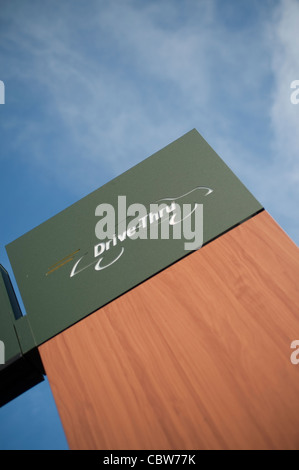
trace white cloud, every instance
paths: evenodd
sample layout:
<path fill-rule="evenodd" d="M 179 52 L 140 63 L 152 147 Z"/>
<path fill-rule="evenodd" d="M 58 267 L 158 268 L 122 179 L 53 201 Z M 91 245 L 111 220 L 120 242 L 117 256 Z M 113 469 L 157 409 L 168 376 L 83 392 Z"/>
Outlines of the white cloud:
<path fill-rule="evenodd" d="M 298 54 L 299 40 L 298 26 L 299 22 L 299 0 L 281 0 L 275 12 L 274 21 L 268 25 L 268 36 L 273 78 L 273 84 L 271 96 L 271 105 L 268 109 L 272 132 L 271 153 L 272 157 L 266 173 L 268 176 L 264 191 L 268 194 L 266 198 L 270 208 L 280 221 L 282 226 L 286 227 L 288 232 L 297 243 L 299 242 L 299 223 L 298 216 L 299 194 L 299 132 L 299 105 L 292 104 L 290 98 L 293 91 L 290 87 L 292 81 L 299 78 L 299 58 Z"/>
<path fill-rule="evenodd" d="M 299 57 L 298 53 L 299 43 L 299 34 L 298 30 L 299 18 L 299 2 L 296 0 L 282 0 L 279 8 L 277 12 L 277 17 L 275 26 L 272 30 L 273 50 L 273 69 L 275 80 L 275 84 L 273 92 L 273 105 L 271 111 L 271 118 L 275 139 L 275 151 L 285 159 L 285 170 L 293 181 L 299 183 L 299 106 L 292 104 L 290 98 L 293 90 L 290 87 L 292 81 L 299 79 Z"/>
<path fill-rule="evenodd" d="M 245 101 L 249 106 L 252 101 L 243 96 L 243 89 L 259 82 L 251 79 L 251 65 L 241 64 L 243 48 L 238 45 L 239 33 L 237 38 L 215 21 L 215 10 L 214 1 L 198 3 L 186 2 L 189 12 L 181 22 L 177 2 L 155 2 L 143 5 L 138 2 L 94 2 L 87 17 L 89 26 L 88 34 L 80 36 L 74 27 L 77 21 L 68 9 L 58 11 L 62 19 L 57 23 L 45 15 L 36 17 L 39 13 L 21 8 L 10 13 L 14 24 L 10 37 L 23 56 L 24 78 L 36 82 L 49 98 L 46 105 L 56 120 L 55 125 L 64 125 L 67 137 L 73 141 L 81 152 L 74 156 L 73 167 L 79 159 L 83 165 L 98 166 L 98 161 L 105 162 L 117 173 L 194 127 L 209 129 L 227 130 L 230 125 L 229 110 L 225 120 L 219 113 L 217 101 Z M 50 162 L 43 158 L 43 140 L 47 140 L 47 133 L 42 129 L 42 139 L 36 134 L 33 139 L 40 161 L 46 165 Z M 32 123 L 28 122 L 23 129 L 22 136 L 32 135 Z M 59 168 L 62 160 L 68 157 L 59 153 L 60 163 L 51 161 L 51 168 Z M 92 44 L 89 52 L 88 42 Z M 53 124 L 51 120 L 49 133 Z"/>
<path fill-rule="evenodd" d="M 78 185 L 88 191 L 101 185 L 101 174 L 105 173 L 110 179 L 194 127 L 198 130 L 275 216 L 286 217 L 286 223 L 290 225 L 290 213 L 298 196 L 296 181 L 299 173 L 297 155 L 298 135 L 295 131 L 299 109 L 290 103 L 290 82 L 297 78 L 298 60 L 296 53 L 298 14 L 298 1 L 282 0 L 279 4 L 270 0 L 263 6 L 253 1 L 252 22 L 245 21 L 241 4 L 237 9 L 233 1 L 223 14 L 220 1 L 196 2 L 154 1 L 148 2 L 128 1 L 90 1 L 88 10 L 79 6 L 80 2 L 57 2 L 55 15 L 49 10 L 47 2 L 40 4 L 17 2 L 18 8 L 9 8 L 5 13 L 12 25 L 2 35 L 14 54 L 7 60 L 13 78 L 22 70 L 21 83 L 31 89 L 36 87 L 36 97 L 41 97 L 42 123 L 29 111 L 15 144 L 30 150 L 36 165 L 59 183 L 71 187 Z M 282 178 L 290 193 L 279 194 L 276 183 Z"/>

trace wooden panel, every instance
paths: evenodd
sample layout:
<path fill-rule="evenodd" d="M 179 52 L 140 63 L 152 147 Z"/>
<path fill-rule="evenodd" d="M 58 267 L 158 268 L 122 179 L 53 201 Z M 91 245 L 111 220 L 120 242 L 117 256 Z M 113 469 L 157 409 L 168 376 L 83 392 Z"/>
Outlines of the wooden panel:
<path fill-rule="evenodd" d="M 129 292 L 39 347 L 70 447 L 76 449 L 299 449 L 299 367 L 290 362 L 292 340 L 299 339 L 299 250 L 267 212 L 263 212 Z"/>

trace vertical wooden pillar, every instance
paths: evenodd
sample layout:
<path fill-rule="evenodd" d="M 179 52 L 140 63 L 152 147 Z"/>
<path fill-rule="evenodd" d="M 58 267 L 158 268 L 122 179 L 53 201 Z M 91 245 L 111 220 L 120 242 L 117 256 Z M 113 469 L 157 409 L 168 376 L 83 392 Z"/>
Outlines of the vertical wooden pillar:
<path fill-rule="evenodd" d="M 77 449 L 299 449 L 299 367 L 290 362 L 290 343 L 299 337 L 299 250 L 271 217 L 264 211 L 153 277 L 45 343 L 39 348 L 70 447 Z"/>

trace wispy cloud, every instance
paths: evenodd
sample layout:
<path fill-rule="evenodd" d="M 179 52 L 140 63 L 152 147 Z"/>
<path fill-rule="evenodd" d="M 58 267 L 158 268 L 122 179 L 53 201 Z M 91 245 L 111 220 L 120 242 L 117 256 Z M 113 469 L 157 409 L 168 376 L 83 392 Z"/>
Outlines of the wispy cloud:
<path fill-rule="evenodd" d="M 273 103 L 271 109 L 271 120 L 275 138 L 273 147 L 278 155 L 283 155 L 285 160 L 286 168 L 290 178 L 295 182 L 299 183 L 299 106 L 293 105 L 290 100 L 291 92 L 293 91 L 290 87 L 291 81 L 299 79 L 299 57 L 298 53 L 299 41 L 299 34 L 298 30 L 299 18 L 299 4 L 298 0 L 282 0 L 277 11 L 275 27 L 273 27 L 271 38 L 273 42 L 273 59 L 272 64 L 275 81 L 273 89 Z"/>
<path fill-rule="evenodd" d="M 30 2 L 25 4 L 14 0 L 14 9 L 7 4 L 1 16 L 5 19 L 1 42 L 11 53 L 6 62 L 12 77 L 24 86 L 37 111 L 29 109 L 15 140 L 16 147 L 31 149 L 31 163 L 69 188 L 79 186 L 88 192 L 102 184 L 101 174 L 109 178 L 115 176 L 194 127 L 198 130 L 275 216 L 285 217 L 285 207 L 297 198 L 298 162 L 297 158 L 298 136 L 295 131 L 299 109 L 290 103 L 290 82 L 297 78 L 298 63 L 297 48 L 298 1 L 294 0 L 252 2 L 250 12 L 246 2 L 236 8 L 236 2 L 226 2 L 225 9 L 221 1 L 197 2 L 159 1 L 143 2 L 126 0 L 109 2 L 91 0 L 88 9 L 83 8 L 81 2 L 56 2 L 55 22 L 48 2 Z M 278 194 L 277 183 L 281 177 L 289 192 Z M 286 221 L 290 223 L 291 216 L 287 209 Z"/>

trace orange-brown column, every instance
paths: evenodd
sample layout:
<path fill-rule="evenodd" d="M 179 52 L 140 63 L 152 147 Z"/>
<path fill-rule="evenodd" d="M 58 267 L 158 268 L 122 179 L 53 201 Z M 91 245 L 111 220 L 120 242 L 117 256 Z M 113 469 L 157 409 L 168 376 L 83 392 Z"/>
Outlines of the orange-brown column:
<path fill-rule="evenodd" d="M 299 250 L 266 211 L 256 216 L 155 276 L 47 342 L 39 348 L 70 447 L 76 449 L 292 449 L 299 449 L 299 367 L 291 363 L 291 342 L 299 337 Z"/>

